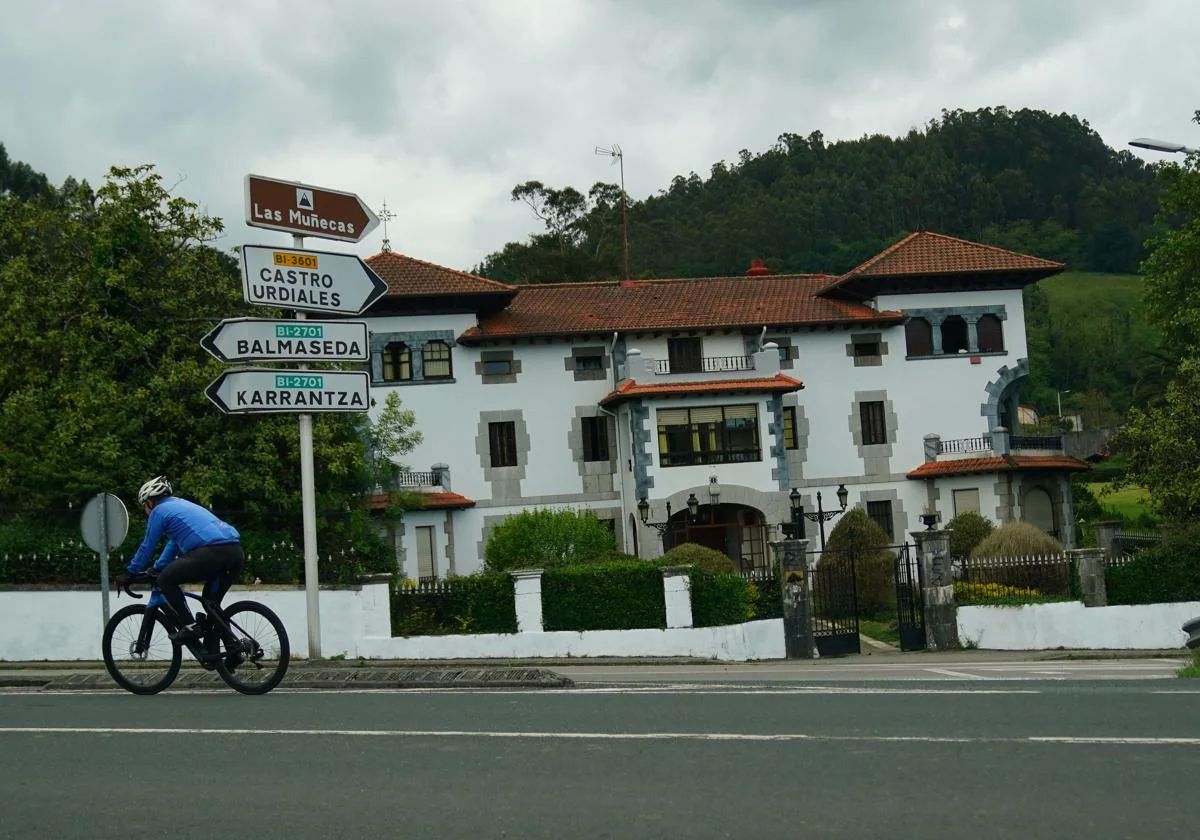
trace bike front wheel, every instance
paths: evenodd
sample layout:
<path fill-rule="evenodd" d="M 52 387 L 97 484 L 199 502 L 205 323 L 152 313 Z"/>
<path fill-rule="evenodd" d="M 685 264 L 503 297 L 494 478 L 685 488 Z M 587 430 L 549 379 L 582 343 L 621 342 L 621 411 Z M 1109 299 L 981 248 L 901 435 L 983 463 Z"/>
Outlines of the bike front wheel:
<path fill-rule="evenodd" d="M 169 640 L 169 630 L 157 608 L 150 610 L 143 604 L 129 605 L 113 614 L 105 628 L 102 639 L 102 652 L 106 668 L 111 677 L 125 690 L 140 695 L 152 695 L 164 690 L 175 680 L 181 665 L 181 649 L 179 643 Z"/>
<path fill-rule="evenodd" d="M 290 655 L 290 647 L 286 630 L 277 615 L 267 607 L 257 602 L 242 601 L 221 609 L 237 642 L 232 650 L 226 644 L 226 655 L 215 663 L 219 674 L 229 686 L 244 694 L 265 694 L 278 685 L 287 671 Z"/>

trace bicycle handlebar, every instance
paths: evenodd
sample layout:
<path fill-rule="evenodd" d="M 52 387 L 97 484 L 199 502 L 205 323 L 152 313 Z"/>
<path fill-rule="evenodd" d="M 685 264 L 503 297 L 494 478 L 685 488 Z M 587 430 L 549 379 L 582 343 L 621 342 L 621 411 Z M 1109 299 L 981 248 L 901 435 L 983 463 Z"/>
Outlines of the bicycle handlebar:
<path fill-rule="evenodd" d="M 146 572 L 142 572 L 135 575 L 130 576 L 118 592 L 118 597 L 121 591 L 132 598 L 141 600 L 144 596 L 132 590 L 131 585 L 139 583 L 154 583 L 156 576 Z"/>

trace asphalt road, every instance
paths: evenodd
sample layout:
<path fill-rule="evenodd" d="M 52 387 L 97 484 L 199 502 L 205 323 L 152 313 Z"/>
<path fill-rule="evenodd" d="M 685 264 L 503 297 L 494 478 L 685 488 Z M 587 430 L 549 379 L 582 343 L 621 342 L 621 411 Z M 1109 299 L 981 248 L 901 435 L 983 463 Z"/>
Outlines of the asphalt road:
<path fill-rule="evenodd" d="M 118 693 L 56 694 L 32 691 L 0 694 L 0 837 L 130 837 L 163 832 L 176 837 L 969 837 L 1170 837 L 1194 834 L 1194 793 L 1200 773 L 1200 686 L 1191 681 L 1129 679 L 1045 682 L 1026 678 L 995 680 L 844 680 L 836 683 L 654 681 L 553 691 L 277 692 L 261 699 L 210 693 L 170 693 L 146 699 Z"/>

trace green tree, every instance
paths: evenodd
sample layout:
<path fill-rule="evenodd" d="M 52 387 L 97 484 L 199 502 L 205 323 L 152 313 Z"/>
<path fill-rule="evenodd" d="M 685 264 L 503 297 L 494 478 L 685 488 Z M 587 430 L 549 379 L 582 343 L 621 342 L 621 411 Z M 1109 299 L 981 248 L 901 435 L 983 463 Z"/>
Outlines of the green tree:
<path fill-rule="evenodd" d="M 871 615 L 880 613 L 895 606 L 893 555 L 888 549 L 890 541 L 885 531 L 860 507 L 855 507 L 842 515 L 830 535 L 819 563 L 837 568 L 853 563 L 860 613 Z"/>
<path fill-rule="evenodd" d="M 492 531 L 485 548 L 486 571 L 497 572 L 526 568 L 554 568 L 605 561 L 616 547 L 612 532 L 590 511 L 558 510 L 539 508 L 510 516 Z"/>
<path fill-rule="evenodd" d="M 27 200 L 13 190 L 0 195 L 0 315 L 6 325 L 6 350 L 0 362 L 0 507 L 65 508 L 102 489 L 129 496 L 148 475 L 169 473 L 182 494 L 230 512 L 240 511 L 239 527 L 256 514 L 287 512 L 286 525 L 298 537 L 300 500 L 298 435 L 294 416 L 222 416 L 205 398 L 204 389 L 224 368 L 200 348 L 199 339 L 222 317 L 265 313 L 242 303 L 235 259 L 211 246 L 223 229 L 220 221 L 200 213 L 195 203 L 172 193 L 150 166 L 113 169 L 97 193 L 69 182 L 51 201 Z M 326 416 L 313 423 L 318 503 L 325 526 L 342 519 L 359 494 L 371 486 L 364 442 L 366 417 Z"/>

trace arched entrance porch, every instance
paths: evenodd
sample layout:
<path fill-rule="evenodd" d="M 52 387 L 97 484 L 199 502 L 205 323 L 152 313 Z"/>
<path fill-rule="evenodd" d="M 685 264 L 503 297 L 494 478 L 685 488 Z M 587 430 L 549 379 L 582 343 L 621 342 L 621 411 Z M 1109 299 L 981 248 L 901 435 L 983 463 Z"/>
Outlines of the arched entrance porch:
<path fill-rule="evenodd" d="M 748 505 L 728 503 L 703 504 L 698 507 L 697 514 L 693 517 L 687 509 L 673 513 L 669 521 L 670 527 L 663 536 L 664 551 L 686 542 L 700 544 L 718 551 L 730 557 L 739 570 L 748 571 L 767 568 L 769 564 L 767 522 L 763 512 Z"/>

